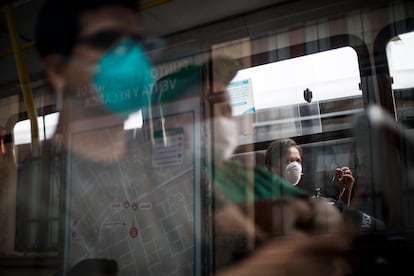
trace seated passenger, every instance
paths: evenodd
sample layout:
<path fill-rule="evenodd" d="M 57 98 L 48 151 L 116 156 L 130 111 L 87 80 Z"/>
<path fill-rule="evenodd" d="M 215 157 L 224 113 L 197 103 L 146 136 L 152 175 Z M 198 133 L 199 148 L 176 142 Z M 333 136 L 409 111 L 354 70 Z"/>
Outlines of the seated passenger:
<path fill-rule="evenodd" d="M 301 179 L 302 175 L 302 166 L 303 152 L 300 146 L 292 139 L 287 138 L 277 140 L 271 143 L 266 151 L 265 158 L 265 165 L 268 170 L 280 176 L 293 185 L 297 185 Z M 354 184 L 354 178 L 351 171 L 348 167 L 343 167 L 335 169 L 335 182 L 339 191 L 338 199 L 349 207 L 350 205 L 352 192 Z"/>
<path fill-rule="evenodd" d="M 299 183 L 302 175 L 302 160 L 303 156 L 301 147 L 293 140 L 289 138 L 277 140 L 271 143 L 268 148 L 265 155 L 265 165 L 269 171 L 281 176 L 290 183 L 295 186 Z M 328 198 L 342 213 L 347 218 L 359 224 L 361 231 L 381 231 L 385 230 L 385 226 L 383 222 L 357 210 L 350 208 L 350 203 L 352 191 L 354 184 L 354 178 L 351 171 L 348 167 L 343 167 L 335 169 L 335 182 L 340 192 L 337 200 Z M 322 196 L 321 194 L 317 194 L 316 197 Z"/>

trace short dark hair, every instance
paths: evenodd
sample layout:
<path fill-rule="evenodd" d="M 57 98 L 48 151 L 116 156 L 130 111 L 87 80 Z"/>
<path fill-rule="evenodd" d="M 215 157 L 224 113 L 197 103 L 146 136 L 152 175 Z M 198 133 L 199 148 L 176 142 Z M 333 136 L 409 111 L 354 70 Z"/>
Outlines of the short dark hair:
<path fill-rule="evenodd" d="M 95 259 L 85 259 L 79 262 L 73 266 L 67 274 L 67 276 L 88 276 L 97 275 L 116 274 L 119 270 L 117 262 L 115 260 L 102 258 L 102 259 L 97 258 Z"/>
<path fill-rule="evenodd" d="M 139 10 L 139 0 L 46 0 L 39 12 L 38 19 L 35 29 L 35 39 L 37 51 L 41 58 L 51 54 L 61 54 L 67 56 L 71 54 L 74 45 L 81 27 L 80 24 L 80 16 L 88 11 L 94 10 L 106 5 L 119 5 L 124 6 L 138 12 Z"/>
<path fill-rule="evenodd" d="M 267 149 L 265 155 L 265 165 L 269 171 L 272 171 L 272 167 L 279 163 L 284 156 L 286 156 L 287 152 L 290 147 L 294 147 L 298 150 L 301 157 L 302 157 L 302 150 L 300 146 L 292 139 L 288 138 L 284 138 L 275 141 L 270 144 Z"/>

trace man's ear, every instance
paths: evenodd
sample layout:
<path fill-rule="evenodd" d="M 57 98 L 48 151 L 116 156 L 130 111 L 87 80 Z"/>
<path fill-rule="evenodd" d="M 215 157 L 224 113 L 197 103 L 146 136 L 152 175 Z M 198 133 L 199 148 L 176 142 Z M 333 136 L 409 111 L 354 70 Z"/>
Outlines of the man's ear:
<path fill-rule="evenodd" d="M 55 89 L 61 90 L 66 84 L 66 80 L 64 72 L 65 72 L 65 68 L 66 64 L 65 60 L 62 55 L 57 54 L 53 54 L 44 58 L 43 65 L 46 74 L 48 78 L 48 79 Z"/>

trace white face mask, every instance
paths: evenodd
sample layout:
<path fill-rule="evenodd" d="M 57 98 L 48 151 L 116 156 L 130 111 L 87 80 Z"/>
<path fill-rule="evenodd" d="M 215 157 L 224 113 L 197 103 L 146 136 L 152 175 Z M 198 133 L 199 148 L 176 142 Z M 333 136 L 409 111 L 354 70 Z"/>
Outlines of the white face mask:
<path fill-rule="evenodd" d="M 302 167 L 301 163 L 300 163 L 296 161 L 289 163 L 286 167 L 284 171 L 284 176 L 283 178 L 290 183 L 294 185 L 297 185 L 299 182 L 301 178 L 302 174 Z"/>
<path fill-rule="evenodd" d="M 214 119 L 214 141 L 215 157 L 219 160 L 226 160 L 230 158 L 238 144 L 238 129 L 236 121 L 234 119 L 225 117 L 219 117 Z"/>

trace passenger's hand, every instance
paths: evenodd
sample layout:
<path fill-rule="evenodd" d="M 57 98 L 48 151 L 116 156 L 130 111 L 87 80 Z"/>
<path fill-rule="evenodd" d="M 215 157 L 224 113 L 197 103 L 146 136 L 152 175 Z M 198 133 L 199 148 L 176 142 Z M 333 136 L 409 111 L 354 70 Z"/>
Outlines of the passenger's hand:
<path fill-rule="evenodd" d="M 341 168 L 337 168 L 335 171 L 335 182 L 340 191 L 346 191 L 351 192 L 354 184 L 355 179 L 354 178 L 352 174 L 352 171 L 347 167 L 343 167 Z"/>
<path fill-rule="evenodd" d="M 231 242 L 237 240 L 237 233 L 241 233 L 240 238 L 249 235 L 249 218 L 242 218 L 235 228 L 233 223 L 237 217 L 237 212 L 222 213 L 223 217 L 216 216 L 216 227 L 221 225 L 224 232 L 220 232 L 218 245 L 221 246 L 219 251 L 220 257 L 215 259 L 221 264 L 217 275 L 224 276 L 230 276 L 253 275 L 259 271 L 264 275 L 286 275 L 331 276 L 346 275 L 350 272 L 348 263 L 344 257 L 357 231 L 354 225 L 346 222 L 340 212 L 330 201 L 323 198 L 313 198 L 309 201 L 305 199 L 286 198 L 282 200 L 267 201 L 256 203 L 255 207 L 262 210 L 256 214 L 255 221 L 264 216 L 271 221 L 266 225 L 255 225 L 256 236 L 252 236 L 257 239 L 257 233 L 262 233 L 261 245 L 243 259 L 236 262 L 232 261 L 234 256 L 232 255 Z M 221 211 L 229 211 L 228 206 Z M 297 228 L 298 224 L 305 227 Z M 267 209 L 268 216 L 264 214 Z M 235 245 L 240 246 L 240 242 Z"/>
<path fill-rule="evenodd" d="M 350 275 L 352 271 L 351 266 L 345 256 L 347 251 L 338 241 L 341 237 L 337 235 L 330 236 L 320 235 L 310 236 L 305 234 L 274 239 L 270 241 L 254 252 L 247 258 L 227 268 L 216 273 L 217 276 L 244 276 L 257 275 L 260 270 L 260 275 L 289 275 L 324 276 L 339 276 Z"/>
<path fill-rule="evenodd" d="M 348 275 L 352 272 L 350 265 L 345 257 L 351 245 L 357 230 L 354 225 L 347 223 L 337 208 L 324 198 L 313 198 L 311 204 L 308 204 L 304 201 L 295 199 L 282 201 L 281 203 L 272 207 L 275 208 L 282 208 L 281 213 L 274 209 L 272 214 L 280 214 L 288 208 L 291 215 L 298 216 L 293 222 L 300 220 L 304 222 L 309 221 L 309 213 L 314 213 L 311 215 L 312 223 L 312 228 L 306 231 L 297 230 L 267 240 L 257 249 L 244 259 L 230 266 L 218 271 L 217 276 L 248 276 L 257 274 L 258 270 L 263 275 L 296 275 L 319 276 L 331 276 Z M 290 222 L 285 219 L 284 222 Z"/>

